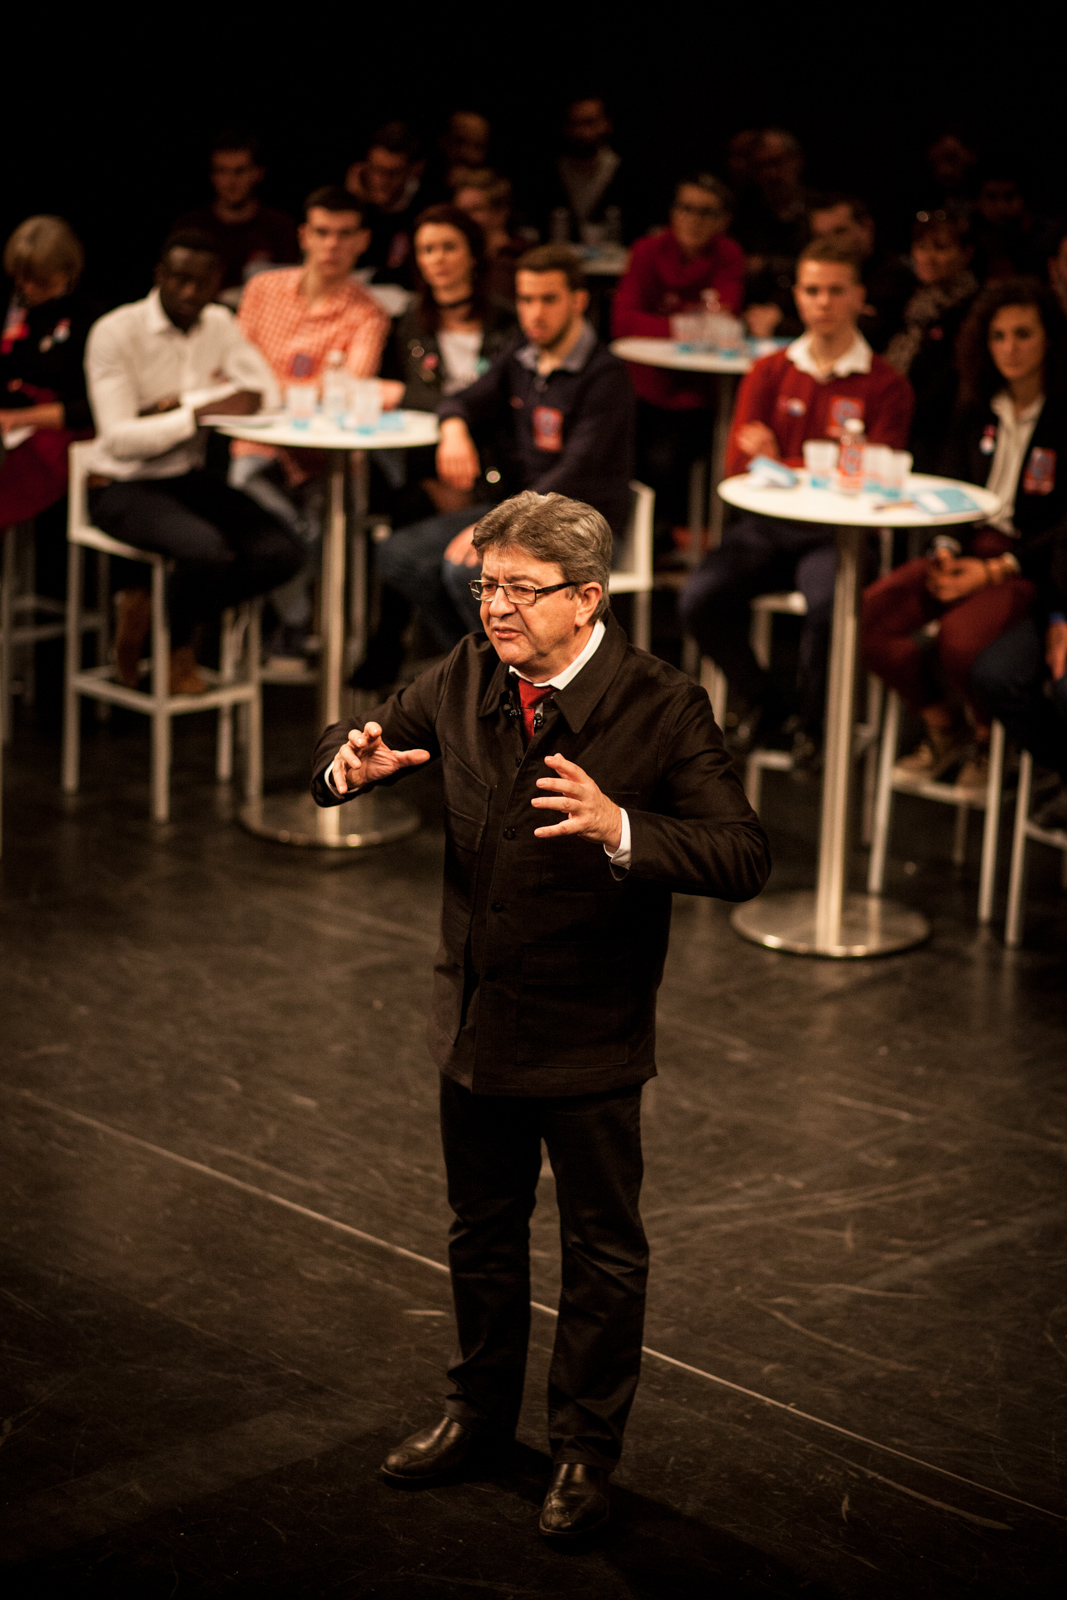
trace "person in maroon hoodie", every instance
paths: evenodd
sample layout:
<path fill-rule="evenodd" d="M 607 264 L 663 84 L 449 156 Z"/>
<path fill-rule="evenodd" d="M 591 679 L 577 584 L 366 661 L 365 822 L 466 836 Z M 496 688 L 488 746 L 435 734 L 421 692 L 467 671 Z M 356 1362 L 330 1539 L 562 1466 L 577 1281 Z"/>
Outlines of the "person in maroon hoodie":
<path fill-rule="evenodd" d="M 756 456 L 768 456 L 799 468 L 806 440 L 839 439 L 847 419 L 862 418 L 869 442 L 903 450 L 908 438 L 915 397 L 906 379 L 872 351 L 856 325 L 866 298 L 857 257 L 833 240 L 815 240 L 800 252 L 793 296 L 807 333 L 783 350 L 757 361 L 740 386 L 727 452 L 726 476 L 743 473 Z M 788 707 L 777 703 L 768 674 L 759 666 L 749 643 L 749 603 L 758 594 L 797 588 L 808 603 L 800 641 L 797 688 L 799 704 L 794 726 L 794 767 L 817 765 L 836 562 L 834 528 L 782 518 L 744 514 L 725 528 L 722 543 L 689 578 L 680 597 L 681 620 L 702 648 L 725 672 L 735 697 L 741 702 L 735 748 L 742 754 L 756 734 L 787 720 Z"/>
<path fill-rule="evenodd" d="M 634 243 L 629 268 L 620 281 L 612 310 L 613 335 L 670 338 L 670 318 L 677 313 L 701 307 L 704 291 L 714 291 L 724 309 L 737 314 L 743 302 L 745 258 L 740 246 L 725 235 L 732 216 L 733 201 L 729 190 L 717 178 L 701 172 L 683 179 L 676 186 L 667 230 Z M 687 474 L 691 462 L 706 449 L 711 430 L 710 413 L 713 397 L 709 378 L 632 363 L 628 367 L 638 401 L 637 452 L 639 476 L 656 490 L 660 520 L 668 525 L 686 521 Z"/>

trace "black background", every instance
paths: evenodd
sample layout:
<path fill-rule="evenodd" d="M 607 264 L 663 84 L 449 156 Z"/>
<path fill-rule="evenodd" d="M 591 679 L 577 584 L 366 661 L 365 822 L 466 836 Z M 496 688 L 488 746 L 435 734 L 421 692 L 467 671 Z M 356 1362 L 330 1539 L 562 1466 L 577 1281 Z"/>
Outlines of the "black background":
<path fill-rule="evenodd" d="M 436 23 L 425 8 L 368 13 L 336 8 L 280 10 L 242 6 L 220 14 L 207 7 L 151 13 L 65 14 L 16 23 L 6 36 L 3 237 L 27 214 L 55 211 L 71 220 L 88 247 L 87 284 L 109 305 L 144 294 L 161 239 L 176 214 L 207 199 L 206 147 L 220 127 L 249 126 L 264 138 L 268 170 L 263 198 L 295 212 L 311 187 L 340 178 L 370 129 L 386 117 L 403 116 L 431 141 L 451 108 L 468 104 L 489 114 L 495 129 L 494 163 L 519 182 L 553 154 L 561 104 L 574 92 L 603 92 L 614 116 L 617 148 L 643 171 L 654 212 L 677 172 L 697 162 L 721 171 L 724 141 L 737 128 L 773 123 L 795 129 L 806 147 L 810 182 L 862 192 L 874 207 L 885 242 L 905 243 L 910 213 L 923 197 L 922 155 L 931 137 L 949 125 L 965 128 L 987 154 L 1007 152 L 1018 165 L 1041 215 L 1066 210 L 1062 128 L 1063 78 L 1055 39 L 1040 29 L 1034 11 L 1005 20 L 975 8 L 893 9 L 877 16 L 841 5 L 810 12 L 755 6 L 726 20 L 714 10 L 463 9 Z"/>

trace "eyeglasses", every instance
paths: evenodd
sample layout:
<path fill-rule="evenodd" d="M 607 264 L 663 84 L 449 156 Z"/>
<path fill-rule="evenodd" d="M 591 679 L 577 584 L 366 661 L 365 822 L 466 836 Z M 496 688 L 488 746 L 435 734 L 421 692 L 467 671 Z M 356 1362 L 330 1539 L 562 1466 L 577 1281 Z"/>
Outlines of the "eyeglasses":
<path fill-rule="evenodd" d="M 469 589 L 477 601 L 491 604 L 495 598 L 498 590 L 502 591 L 508 603 L 518 606 L 533 606 L 540 596 L 550 594 L 566 588 L 574 588 L 573 584 L 564 582 L 556 585 L 539 588 L 529 584 L 498 584 L 494 581 L 478 579 L 470 582 Z"/>

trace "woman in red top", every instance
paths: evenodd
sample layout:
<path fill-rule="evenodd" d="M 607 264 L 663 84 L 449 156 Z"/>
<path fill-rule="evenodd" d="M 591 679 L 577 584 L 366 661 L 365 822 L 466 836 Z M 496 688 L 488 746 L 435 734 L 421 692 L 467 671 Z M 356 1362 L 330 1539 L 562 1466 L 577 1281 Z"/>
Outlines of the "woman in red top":
<path fill-rule="evenodd" d="M 726 235 L 734 205 L 729 191 L 719 180 L 705 173 L 682 179 L 675 191 L 668 230 L 635 243 L 627 272 L 620 281 L 613 305 L 612 323 L 614 336 L 670 337 L 670 317 L 680 312 L 700 307 L 705 290 L 715 291 L 724 309 L 737 314 L 743 301 L 745 258 L 740 246 Z M 639 475 L 656 489 L 661 521 L 686 522 L 687 473 L 691 462 L 708 448 L 712 394 L 708 378 L 631 363 L 628 367 L 638 401 L 637 450 Z"/>

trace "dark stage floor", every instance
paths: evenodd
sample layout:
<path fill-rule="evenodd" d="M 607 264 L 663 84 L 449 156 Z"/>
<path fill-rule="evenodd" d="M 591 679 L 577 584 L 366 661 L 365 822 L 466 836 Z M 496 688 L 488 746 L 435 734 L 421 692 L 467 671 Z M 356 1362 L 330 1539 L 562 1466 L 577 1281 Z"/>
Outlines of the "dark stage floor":
<path fill-rule="evenodd" d="M 893 889 L 934 918 L 933 942 L 903 957 L 855 965 L 801 961 L 740 943 L 721 904 L 679 900 L 660 1012 L 660 1078 L 647 1093 L 645 1215 L 653 1246 L 646 1366 L 617 1487 L 614 1529 L 598 1548 L 568 1558 L 541 1547 L 535 1517 L 547 1475 L 542 1398 L 553 1317 L 538 1309 L 520 1446 L 494 1476 L 422 1495 L 391 1492 L 374 1475 L 387 1445 L 435 1416 L 450 1339 L 443 1184 L 423 1023 L 438 910 L 441 839 L 435 774 L 412 778 L 427 824 L 413 840 L 356 858 L 296 852 L 243 835 L 211 778 L 209 718 L 178 725 L 174 823 L 157 829 L 146 820 L 147 744 L 139 722 L 88 730 L 83 796 L 63 801 L 54 732 L 23 717 L 10 758 L 0 917 L 3 938 L 2 1211 L 4 1593 L 8 1595 L 450 1597 L 580 1596 L 680 1600 L 706 1596 L 1009 1597 L 1058 1593 L 1063 1574 L 1062 1412 L 1067 1346 L 1063 949 L 1067 912 L 1052 854 L 1035 849 L 1026 949 L 1014 955 L 975 929 L 977 833 L 961 880 L 947 867 L 952 819 L 945 809 L 902 803 Z M 816 794 L 771 774 L 765 796 L 780 888 L 811 883 Z M 273 781 L 303 777 L 311 710 L 299 691 L 275 690 L 268 710 Z M 545 1172 L 533 1238 L 537 1302 L 552 1307 L 557 1283 L 553 1181 Z"/>

